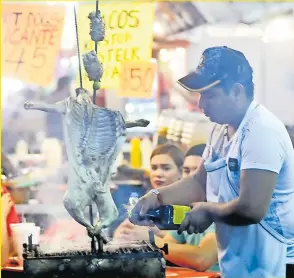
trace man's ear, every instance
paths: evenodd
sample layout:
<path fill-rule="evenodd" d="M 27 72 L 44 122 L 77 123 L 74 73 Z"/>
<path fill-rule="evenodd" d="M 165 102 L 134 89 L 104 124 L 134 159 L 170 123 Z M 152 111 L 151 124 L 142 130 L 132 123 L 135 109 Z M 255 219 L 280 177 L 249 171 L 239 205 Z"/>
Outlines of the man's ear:
<path fill-rule="evenodd" d="M 233 96 L 237 99 L 238 99 L 244 95 L 245 89 L 243 85 L 239 83 L 236 83 L 232 86 L 231 91 L 232 96 Z"/>

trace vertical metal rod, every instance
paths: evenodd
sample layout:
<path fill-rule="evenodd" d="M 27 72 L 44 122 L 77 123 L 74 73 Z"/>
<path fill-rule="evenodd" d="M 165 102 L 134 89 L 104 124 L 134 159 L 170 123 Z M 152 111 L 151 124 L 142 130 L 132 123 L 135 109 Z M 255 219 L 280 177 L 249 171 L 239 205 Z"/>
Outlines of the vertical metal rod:
<path fill-rule="evenodd" d="M 93 103 L 96 104 L 96 89 L 93 89 Z M 99 2 L 98 0 L 96 2 L 96 17 L 98 17 L 99 10 L 98 6 Z M 95 51 L 97 55 L 98 52 L 98 43 L 99 42 L 95 41 Z"/>
<path fill-rule="evenodd" d="M 83 88 L 82 78 L 81 63 L 80 51 L 79 44 L 78 26 L 77 19 L 76 9 L 74 5 L 74 14 L 75 20 L 76 36 L 77 44 L 78 60 L 79 74 L 80 84 L 80 88 Z"/>
<path fill-rule="evenodd" d="M 28 249 L 31 253 L 33 246 L 32 239 L 33 235 L 31 233 L 28 237 Z"/>
<path fill-rule="evenodd" d="M 89 208 L 89 216 L 91 225 L 94 226 L 94 222 L 92 205 L 90 205 Z M 95 239 L 94 235 L 91 240 L 91 249 L 92 253 L 96 253 Z"/>
<path fill-rule="evenodd" d="M 89 209 L 90 221 L 92 226 L 94 225 L 93 212 L 92 204 L 91 206 L 90 204 Z M 103 251 L 103 244 L 102 240 L 98 240 L 98 252 L 101 251 L 99 252 Z M 96 250 L 95 245 L 95 238 L 93 237 L 91 242 L 91 246 L 92 250 Z M 96 104 L 96 89 L 93 88 L 93 103 Z M 98 17 L 98 11 L 99 13 L 98 5 L 98 1 L 96 1 L 96 17 Z M 98 44 L 99 43 L 95 42 L 95 51 L 97 55 L 98 48 Z"/>
<path fill-rule="evenodd" d="M 74 8 L 75 25 L 76 33 L 77 46 L 78 58 L 79 75 L 80 83 L 80 87 L 83 88 L 82 79 L 81 59 L 80 54 L 79 41 L 78 26 L 77 19 L 77 15 L 75 5 Z M 89 212 L 90 222 L 92 226 L 94 225 L 93 214 L 92 204 L 89 208 Z M 91 249 L 92 253 L 96 253 L 95 239 L 96 238 L 92 237 L 91 244 Z"/>

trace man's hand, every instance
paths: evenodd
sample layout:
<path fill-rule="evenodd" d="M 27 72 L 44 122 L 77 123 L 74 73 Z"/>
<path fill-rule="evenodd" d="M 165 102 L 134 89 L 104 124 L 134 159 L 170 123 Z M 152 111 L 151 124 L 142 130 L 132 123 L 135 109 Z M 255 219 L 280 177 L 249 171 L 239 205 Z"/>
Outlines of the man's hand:
<path fill-rule="evenodd" d="M 124 241 L 128 242 L 133 241 L 139 241 L 143 240 L 148 241 L 149 239 L 149 228 L 144 226 L 140 226 L 134 225 L 130 223 L 134 227 L 127 229 L 122 229 L 121 231 L 122 233 L 118 235 L 117 236 L 115 239 L 120 241 Z"/>
<path fill-rule="evenodd" d="M 178 228 L 178 232 L 180 235 L 183 231 L 187 231 L 189 235 L 190 234 L 197 233 L 202 233 L 211 225 L 213 221 L 212 216 L 209 211 L 208 208 L 208 203 L 204 202 L 193 203 L 193 208 L 190 212 L 186 214 L 186 216 L 179 229 Z"/>
<path fill-rule="evenodd" d="M 150 192 L 145 195 L 139 199 L 139 200 L 132 210 L 129 218 L 130 222 L 136 225 L 145 226 L 154 226 L 154 223 L 151 221 L 146 219 L 146 214 L 149 209 L 154 209 L 159 208 L 160 204 L 156 195 L 155 193 Z"/>
<path fill-rule="evenodd" d="M 148 241 L 149 239 L 149 230 L 152 230 L 158 237 L 162 237 L 166 234 L 163 231 L 159 230 L 156 226 L 152 227 L 149 227 L 139 226 L 132 224 L 127 218 L 118 228 L 114 235 L 114 240 L 123 241 L 132 241 L 143 240 Z"/>
<path fill-rule="evenodd" d="M 131 233 L 133 229 L 133 228 L 135 225 L 131 223 L 128 219 L 125 219 L 117 228 L 114 234 L 113 238 L 116 239 L 125 235 L 127 235 Z"/>

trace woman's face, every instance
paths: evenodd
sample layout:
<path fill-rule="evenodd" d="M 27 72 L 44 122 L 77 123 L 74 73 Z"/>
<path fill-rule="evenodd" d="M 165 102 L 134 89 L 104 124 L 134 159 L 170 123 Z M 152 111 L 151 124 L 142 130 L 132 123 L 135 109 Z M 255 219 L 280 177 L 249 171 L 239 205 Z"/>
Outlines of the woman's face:
<path fill-rule="evenodd" d="M 155 155 L 151 160 L 151 166 L 150 179 L 152 187 L 156 189 L 156 188 L 174 183 L 175 182 L 181 178 L 181 169 L 178 168 L 173 160 L 169 155 L 165 154 Z"/>
<path fill-rule="evenodd" d="M 202 159 L 200 156 L 190 155 L 192 156 L 187 156 L 184 161 L 183 168 L 183 178 L 187 177 L 194 174 L 199 166 L 200 166 Z"/>

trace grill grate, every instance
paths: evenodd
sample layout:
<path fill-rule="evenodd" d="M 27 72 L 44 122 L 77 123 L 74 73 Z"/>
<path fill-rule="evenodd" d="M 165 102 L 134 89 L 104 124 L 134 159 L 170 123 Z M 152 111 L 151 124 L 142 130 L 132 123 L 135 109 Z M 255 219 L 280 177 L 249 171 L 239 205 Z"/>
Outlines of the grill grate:
<path fill-rule="evenodd" d="M 70 250 L 63 252 L 54 252 L 50 253 L 40 251 L 39 246 L 34 245 L 29 251 L 27 245 L 24 245 L 24 257 L 25 259 L 45 257 L 47 258 L 70 257 L 77 257 L 81 256 L 81 257 L 94 255 L 93 254 L 90 250 Z M 135 247 L 129 246 L 131 247 L 124 246 L 111 251 L 110 251 L 106 249 L 101 255 L 109 255 L 132 254 L 136 254 L 140 253 L 141 254 L 154 252 L 158 252 L 159 251 L 148 242 L 143 241 L 139 243 L 137 243 Z"/>
<path fill-rule="evenodd" d="M 66 252 L 42 252 L 39 247 L 36 245 L 24 246 L 24 272 L 26 277 L 35 278 L 44 278 L 85 277 L 83 278 L 104 277 L 131 278 L 165 278 L 165 261 L 161 250 L 149 242 L 136 242 L 118 246 L 112 245 L 105 246 L 104 252 L 95 253 L 88 250 L 69 250 Z"/>

